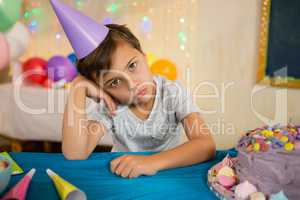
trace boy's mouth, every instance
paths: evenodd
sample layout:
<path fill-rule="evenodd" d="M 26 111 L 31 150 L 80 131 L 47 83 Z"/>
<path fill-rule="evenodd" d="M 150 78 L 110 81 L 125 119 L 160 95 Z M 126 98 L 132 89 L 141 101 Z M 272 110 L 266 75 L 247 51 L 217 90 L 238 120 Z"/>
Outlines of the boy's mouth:
<path fill-rule="evenodd" d="M 143 96 L 147 94 L 147 89 L 148 88 L 144 87 L 142 88 L 138 91 L 137 96 Z"/>

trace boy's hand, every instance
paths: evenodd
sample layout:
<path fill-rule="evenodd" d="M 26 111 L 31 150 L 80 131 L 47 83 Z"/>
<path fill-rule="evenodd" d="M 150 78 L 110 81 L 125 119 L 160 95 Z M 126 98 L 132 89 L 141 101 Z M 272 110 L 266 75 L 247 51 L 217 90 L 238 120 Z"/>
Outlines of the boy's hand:
<path fill-rule="evenodd" d="M 86 96 L 92 98 L 98 102 L 102 100 L 104 101 L 109 111 L 108 115 L 113 116 L 114 114 L 115 109 L 116 111 L 116 104 L 114 100 L 105 92 L 94 83 L 92 81 L 88 80 L 84 77 L 80 75 L 78 75 L 72 82 L 72 88 L 74 88 L 79 89 L 77 88 L 83 89 L 85 90 Z"/>
<path fill-rule="evenodd" d="M 155 164 L 155 160 L 153 160 L 151 156 L 139 155 L 123 155 L 111 161 L 110 166 L 111 172 L 123 177 L 124 178 L 135 178 L 141 175 L 153 175 L 157 173 L 158 169 Z"/>

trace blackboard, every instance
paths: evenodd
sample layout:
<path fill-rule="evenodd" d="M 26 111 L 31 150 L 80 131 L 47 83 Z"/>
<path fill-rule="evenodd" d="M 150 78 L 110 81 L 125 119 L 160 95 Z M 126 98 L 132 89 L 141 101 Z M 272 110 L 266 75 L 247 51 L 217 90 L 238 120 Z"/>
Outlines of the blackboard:
<path fill-rule="evenodd" d="M 270 84 L 274 86 L 293 87 L 300 87 L 300 0 L 262 0 L 261 9 L 260 36 L 259 41 L 259 60 L 258 81 Z"/>

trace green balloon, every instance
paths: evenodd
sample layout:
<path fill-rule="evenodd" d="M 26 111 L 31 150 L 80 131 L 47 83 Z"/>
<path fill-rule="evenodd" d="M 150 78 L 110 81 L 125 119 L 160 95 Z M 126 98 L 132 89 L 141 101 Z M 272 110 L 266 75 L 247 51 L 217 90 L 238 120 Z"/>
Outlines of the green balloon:
<path fill-rule="evenodd" d="M 0 0 L 0 32 L 4 32 L 11 28 L 19 18 L 20 17 L 21 1 L 22 0 Z"/>

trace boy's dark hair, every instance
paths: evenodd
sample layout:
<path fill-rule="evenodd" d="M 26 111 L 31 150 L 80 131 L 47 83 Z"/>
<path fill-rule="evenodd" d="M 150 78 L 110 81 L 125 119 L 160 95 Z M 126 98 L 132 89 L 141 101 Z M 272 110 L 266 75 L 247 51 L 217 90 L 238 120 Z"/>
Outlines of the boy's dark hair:
<path fill-rule="evenodd" d="M 94 73 L 97 79 L 100 75 L 101 70 L 105 69 L 109 69 L 111 65 L 111 60 L 112 56 L 116 49 L 119 42 L 126 42 L 134 48 L 143 53 L 141 46 L 139 41 L 134 35 L 125 25 L 111 24 L 105 25 L 109 28 L 109 32 L 106 37 L 96 49 L 91 53 L 85 57 L 77 61 L 77 66 L 79 73 L 87 79 L 95 82 L 93 75 Z"/>

